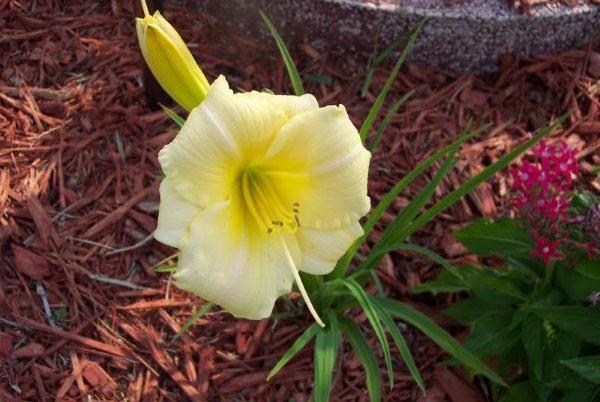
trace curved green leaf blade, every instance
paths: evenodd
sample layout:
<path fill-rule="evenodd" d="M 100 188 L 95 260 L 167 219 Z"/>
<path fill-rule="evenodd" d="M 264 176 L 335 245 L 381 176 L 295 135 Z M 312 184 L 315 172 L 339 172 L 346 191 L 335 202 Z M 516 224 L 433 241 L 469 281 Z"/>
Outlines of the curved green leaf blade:
<path fill-rule="evenodd" d="M 283 59 L 294 90 L 295 95 L 302 96 L 305 92 L 301 79 L 296 66 L 284 42 L 276 28 L 267 16 L 260 10 L 260 14 L 264 22 L 269 30 L 275 41 Z"/>
<path fill-rule="evenodd" d="M 393 118 L 396 114 L 402 105 L 413 95 L 415 91 L 411 90 L 405 94 L 389 108 L 384 119 L 377 129 L 376 134 L 371 143 L 369 147 L 370 152 L 374 154 L 380 142 L 384 132 L 391 123 Z"/>
<path fill-rule="evenodd" d="M 392 337 L 411 375 L 424 394 L 426 392 L 425 385 L 408 346 L 403 336 L 398 327 L 389 314 L 376 298 L 371 297 L 370 300 L 376 308 L 383 323 Z"/>
<path fill-rule="evenodd" d="M 282 369 L 295 355 L 303 349 L 306 345 L 316 334 L 319 328 L 317 324 L 313 323 L 312 325 L 308 327 L 304 333 L 300 335 L 288 350 L 282 357 L 269 373 L 267 377 L 267 382 Z"/>
<path fill-rule="evenodd" d="M 405 48 L 403 50 L 386 81 L 383 88 L 379 94 L 361 127 L 359 131 L 361 139 L 364 142 L 375 120 L 378 115 L 385 100 L 398 74 L 401 67 L 412 49 L 426 19 L 423 19 L 412 33 Z"/>
<path fill-rule="evenodd" d="M 171 341 L 172 342 L 178 339 L 183 334 L 199 319 L 207 313 L 214 307 L 214 303 L 207 302 L 207 303 L 197 310 L 196 313 L 191 316 L 184 324 L 179 331 L 173 338 Z"/>
<path fill-rule="evenodd" d="M 455 141 L 443 148 L 435 152 L 416 166 L 393 186 L 384 196 L 378 204 L 372 211 L 363 227 L 364 234 L 357 239 L 336 266 L 330 277 L 339 279 L 343 277 L 357 251 L 359 246 L 364 243 L 371 232 L 383 214 L 389 207 L 397 196 L 405 189 L 420 175 L 437 161 L 444 156 L 454 147 L 463 143 L 478 133 L 481 129 L 471 133 L 462 135 Z"/>
<path fill-rule="evenodd" d="M 504 380 L 488 367 L 478 358 L 466 349 L 454 338 L 425 315 L 409 306 L 405 304 L 386 298 L 377 298 L 380 303 L 391 315 L 396 316 L 406 321 L 420 330 L 443 349 L 464 365 L 485 376 L 495 383 L 506 386 Z"/>
<path fill-rule="evenodd" d="M 184 126 L 186 120 L 182 117 L 177 114 L 176 112 L 164 105 L 160 103 L 159 102 L 160 107 L 164 110 L 168 117 L 172 119 L 179 127 L 183 127 L 183 124 Z"/>
<path fill-rule="evenodd" d="M 340 327 L 346 338 L 352 347 L 357 357 L 361 363 L 366 373 L 366 384 L 371 402 L 377 402 L 381 401 L 381 380 L 376 357 L 373 351 L 357 325 L 350 319 L 346 317 L 340 317 L 339 321 Z"/>
<path fill-rule="evenodd" d="M 318 328 L 315 345 L 314 358 L 315 379 L 314 382 L 314 394 L 315 402 L 328 402 L 330 399 L 330 393 L 334 366 L 336 361 L 340 339 L 339 327 L 336 315 L 330 311 L 328 315 L 328 322 L 326 328 Z"/>
<path fill-rule="evenodd" d="M 433 178 L 403 210 L 384 231 L 376 247 L 392 243 L 390 240 L 396 238 L 396 233 L 400 231 L 409 224 L 420 211 L 426 203 L 430 200 L 439 184 L 454 165 L 456 161 L 455 156 L 458 150 L 458 144 L 449 150 L 448 156 L 438 171 Z"/>
<path fill-rule="evenodd" d="M 568 115 L 567 113 L 559 118 L 552 124 L 542 129 L 532 138 L 526 142 L 518 146 L 493 164 L 487 167 L 481 172 L 470 179 L 458 188 L 447 195 L 426 211 L 417 217 L 405 230 L 401 232 L 394 238 L 389 241 L 400 241 L 409 236 L 424 225 L 434 219 L 437 215 L 451 206 L 471 191 L 477 186 L 490 178 L 498 172 L 506 167 L 516 158 L 533 146 L 550 133 L 565 120 Z"/>
<path fill-rule="evenodd" d="M 388 341 L 386 337 L 385 332 L 376 308 L 367 294 L 361 286 L 353 279 L 349 278 L 343 282 L 353 296 L 358 302 L 364 311 L 377 337 L 382 349 L 390 383 L 390 388 L 393 387 L 393 369 L 391 359 L 391 354 Z"/>
<path fill-rule="evenodd" d="M 458 279 L 461 283 L 465 283 L 461 273 L 445 259 L 438 254 L 424 247 L 407 243 L 395 243 L 377 250 L 373 250 L 365 261 L 361 263 L 355 272 L 349 277 L 357 278 L 362 276 L 375 266 L 375 262 L 379 260 L 380 257 L 390 252 L 404 250 L 416 252 L 424 255 L 441 265 L 449 272 Z"/>
<path fill-rule="evenodd" d="M 411 293 L 417 294 L 429 292 L 435 295 L 442 293 L 454 293 L 471 290 L 470 288 L 452 274 L 447 271 L 441 271 L 433 280 L 422 283 L 410 289 Z"/>

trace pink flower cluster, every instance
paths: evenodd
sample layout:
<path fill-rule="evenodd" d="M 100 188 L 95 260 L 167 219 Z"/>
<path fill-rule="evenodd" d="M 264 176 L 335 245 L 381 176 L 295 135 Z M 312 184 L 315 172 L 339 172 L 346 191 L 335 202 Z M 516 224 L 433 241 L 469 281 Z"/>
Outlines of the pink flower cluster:
<path fill-rule="evenodd" d="M 569 148 L 564 141 L 555 146 L 550 146 L 542 140 L 533 150 L 532 161 L 526 160 L 518 167 L 511 169 L 510 173 L 513 179 L 512 188 L 514 192 L 512 203 L 520 218 L 529 226 L 531 234 L 535 241 L 535 247 L 531 257 L 540 257 L 547 266 L 551 259 L 561 259 L 565 256 L 558 250 L 562 243 L 569 218 L 568 211 L 573 191 L 573 178 L 579 171 L 579 163 L 576 157 L 576 150 Z"/>

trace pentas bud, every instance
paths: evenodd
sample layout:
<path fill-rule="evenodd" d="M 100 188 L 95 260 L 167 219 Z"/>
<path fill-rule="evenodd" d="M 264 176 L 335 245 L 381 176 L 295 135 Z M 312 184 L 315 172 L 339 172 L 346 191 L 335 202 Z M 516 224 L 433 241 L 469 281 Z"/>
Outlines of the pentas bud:
<path fill-rule="evenodd" d="M 136 30 L 141 52 L 152 73 L 163 88 L 178 104 L 188 111 L 190 111 L 201 103 L 206 96 L 210 85 L 200 68 L 182 39 L 174 28 L 156 11 L 152 17 L 149 13 L 145 0 L 141 0 L 145 18 L 136 18 Z"/>

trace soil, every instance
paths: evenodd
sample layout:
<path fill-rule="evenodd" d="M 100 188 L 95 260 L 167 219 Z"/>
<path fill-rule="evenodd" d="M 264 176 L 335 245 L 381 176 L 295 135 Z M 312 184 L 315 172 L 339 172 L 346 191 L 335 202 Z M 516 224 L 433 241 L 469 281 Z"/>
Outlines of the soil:
<path fill-rule="evenodd" d="M 269 401 L 308 400 L 312 385 L 312 346 L 303 351 L 269 384 L 264 376 L 310 322 L 296 294 L 279 302 L 276 313 L 299 310 L 296 316 L 281 315 L 262 321 L 237 320 L 215 308 L 196 322 L 176 341 L 173 336 L 205 302 L 174 287 L 169 274 L 155 272 L 155 266 L 174 263 L 174 250 L 151 239 L 156 224 L 160 170 L 156 153 L 176 136 L 176 127 L 162 111 L 147 107 L 142 83 L 143 67 L 135 39 L 130 2 L 104 2 L 39 0 L 34 2 L 4 0 L 0 4 L 0 209 L 0 400 L 75 401 L 87 396 L 104 401 Z M 470 121 L 472 128 L 491 123 L 490 128 L 462 148 L 459 162 L 434 195 L 438 199 L 564 112 L 572 110 L 567 122 L 551 136 L 551 142 L 563 138 L 579 150 L 583 173 L 577 180 L 588 189 L 600 192 L 600 182 L 591 172 L 600 162 L 600 87 L 600 48 L 588 47 L 529 60 L 504 59 L 501 73 L 493 76 L 454 75 L 445 71 L 409 66 L 402 70 L 387 106 L 412 88 L 416 93 L 397 115 L 372 160 L 369 189 L 373 204 L 416 163 L 457 137 Z M 225 27 L 208 16 L 170 5 L 164 13 L 189 44 L 210 80 L 223 73 L 240 90 L 271 88 L 278 93 L 292 93 L 285 70 L 274 45 L 255 41 Z M 403 325 L 405 336 L 430 391 L 423 397 L 400 359 L 394 359 L 395 387 L 383 389 L 386 401 L 475 401 L 484 399 L 486 384 L 468 381 L 460 369 L 438 365 L 448 357 L 416 329 Z M 365 97 L 359 96 L 367 65 L 349 76 L 344 61 L 306 45 L 291 48 L 309 92 L 315 94 L 321 105 L 344 103 L 357 126 L 362 121 L 389 73 L 393 59 L 375 73 L 371 88 Z M 452 237 L 452 231 L 479 216 L 502 215 L 508 188 L 506 173 L 481 186 L 410 239 L 443 254 L 456 264 L 473 260 Z M 436 322 L 461 338 L 465 330 L 442 315 L 441 311 L 455 296 L 415 296 L 410 288 L 435 276 L 440 267 L 415 254 L 398 253 L 386 257 L 378 272 L 387 293 L 429 314 Z M 332 401 L 366 401 L 363 370 L 350 349 L 343 349 L 335 374 Z M 433 170 L 398 197 L 382 221 L 387 224 L 432 176 Z M 373 339 L 366 317 L 357 312 L 356 320 Z M 370 240 L 375 241 L 381 232 L 376 229 Z"/>

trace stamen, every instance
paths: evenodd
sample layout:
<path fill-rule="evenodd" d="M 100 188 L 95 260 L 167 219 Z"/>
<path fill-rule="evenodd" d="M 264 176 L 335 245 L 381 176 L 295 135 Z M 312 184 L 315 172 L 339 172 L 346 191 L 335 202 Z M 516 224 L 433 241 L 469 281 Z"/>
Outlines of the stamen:
<path fill-rule="evenodd" d="M 306 304 L 311 314 L 315 320 L 318 325 L 325 328 L 325 325 L 320 318 L 313 305 L 305 289 L 300 277 L 298 270 L 288 249 L 283 237 L 280 237 L 281 244 L 284 250 L 287 259 L 289 264 L 288 265 L 291 270 L 294 277 L 295 281 Z"/>
<path fill-rule="evenodd" d="M 272 182 L 262 174 L 253 170 L 254 169 L 248 166 L 241 174 L 241 179 L 242 196 L 249 211 L 258 224 L 260 229 L 267 233 L 271 233 L 279 229 L 284 229 L 293 233 L 299 228 L 299 222 L 298 215 L 299 213 L 298 202 L 291 208 L 285 206 L 276 188 Z"/>
<path fill-rule="evenodd" d="M 261 228 L 261 230 L 269 232 L 273 229 L 268 228 L 263 217 L 259 212 L 253 198 L 249 188 L 248 181 L 248 175 L 244 172 L 242 179 L 242 192 L 245 203 L 257 223 Z"/>

